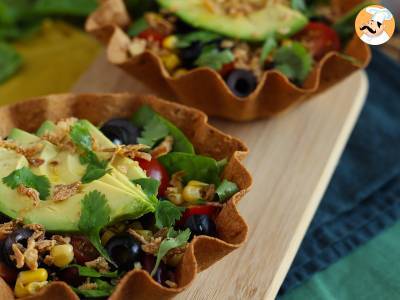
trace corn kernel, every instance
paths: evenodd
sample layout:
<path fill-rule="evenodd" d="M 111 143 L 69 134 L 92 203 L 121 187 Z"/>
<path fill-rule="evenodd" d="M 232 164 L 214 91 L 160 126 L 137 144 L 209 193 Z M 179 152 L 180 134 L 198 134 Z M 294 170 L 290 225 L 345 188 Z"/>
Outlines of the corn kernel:
<path fill-rule="evenodd" d="M 110 230 L 106 230 L 102 235 L 101 237 L 101 241 L 102 245 L 106 245 L 109 240 L 115 235 L 115 232 L 114 232 Z"/>
<path fill-rule="evenodd" d="M 65 244 L 63 245 L 57 245 L 55 246 L 51 249 L 50 254 L 53 258 L 54 260 L 54 265 L 61 268 L 66 266 L 70 263 L 71 263 L 74 257 L 73 246 L 69 244 Z"/>
<path fill-rule="evenodd" d="M 161 58 L 164 64 L 168 71 L 172 72 L 173 70 L 177 68 L 180 64 L 181 63 L 179 58 L 176 54 L 170 53 L 170 54 L 162 56 Z"/>
<path fill-rule="evenodd" d="M 21 271 L 18 276 L 17 281 L 18 281 L 24 285 L 25 285 L 32 282 L 39 282 L 46 281 L 48 277 L 48 274 L 46 269 L 42 268 L 37 268 L 39 269 L 26 271 Z"/>
<path fill-rule="evenodd" d="M 29 283 L 26 287 L 27 292 L 28 290 L 29 295 L 32 295 L 36 293 L 42 288 L 48 284 L 48 281 L 45 281 L 41 282 L 35 282 Z"/>
<path fill-rule="evenodd" d="M 177 70 L 174 74 L 175 77 L 177 77 L 187 74 L 189 71 L 185 69 L 181 68 Z"/>
<path fill-rule="evenodd" d="M 16 282 L 14 289 L 15 296 L 19 298 L 31 295 L 37 291 L 41 287 L 48 283 L 47 282 L 48 275 L 47 270 L 43 268 L 40 268 L 35 270 L 23 271 L 19 273 Z"/>
<path fill-rule="evenodd" d="M 193 181 L 189 181 L 189 182 L 183 190 L 182 194 L 183 198 L 186 202 L 194 202 L 200 199 L 202 199 L 202 190 L 208 186 L 208 184 L 198 181 L 191 180 Z"/>
<path fill-rule="evenodd" d="M 163 48 L 171 50 L 176 49 L 177 44 L 178 40 L 178 39 L 175 35 L 172 35 L 165 37 L 162 43 Z"/>

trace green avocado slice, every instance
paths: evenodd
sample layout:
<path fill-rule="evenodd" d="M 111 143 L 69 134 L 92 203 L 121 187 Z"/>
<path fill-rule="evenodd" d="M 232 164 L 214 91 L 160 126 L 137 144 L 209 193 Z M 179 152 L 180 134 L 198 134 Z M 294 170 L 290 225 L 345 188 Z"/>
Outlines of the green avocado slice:
<path fill-rule="evenodd" d="M 154 211 L 153 206 L 144 198 L 137 197 L 123 190 L 101 181 L 97 180 L 84 186 L 82 193 L 73 196 L 66 200 L 57 202 L 51 201 L 40 201 L 39 206 L 31 209 L 23 214 L 24 223 L 38 223 L 43 225 L 48 231 L 67 232 L 79 232 L 78 226 L 81 208 L 81 202 L 85 195 L 92 191 L 98 191 L 106 196 L 110 210 L 110 224 L 129 218 L 134 220 L 147 213 Z"/>
<path fill-rule="evenodd" d="M 111 172 L 101 178 L 83 186 L 80 192 L 65 200 L 56 202 L 50 199 L 44 201 L 40 200 L 38 206 L 34 207 L 33 200 L 2 184 L 1 179 L 7 176 L 15 170 L 29 166 L 34 174 L 47 176 L 51 183 L 53 192 L 55 184 L 70 184 L 80 180 L 85 172 L 85 165 L 81 164 L 78 154 L 60 150 L 54 145 L 22 130 L 13 129 L 8 138 L 23 147 L 29 147 L 39 143 L 44 146 L 36 158 L 40 158 L 44 160 L 43 164 L 37 167 L 30 166 L 26 158 L 14 151 L 0 148 L 0 192 L 2 196 L 0 200 L 0 212 L 14 218 L 22 217 L 25 223 L 42 223 L 48 231 L 77 232 L 79 223 L 81 206 L 81 201 L 87 193 L 95 190 L 105 195 L 111 210 L 110 223 L 129 218 L 135 219 L 147 213 L 154 211 L 156 203 L 145 194 L 140 186 L 133 184 L 127 176 L 118 171 L 118 164 L 110 166 Z M 91 133 L 96 141 L 96 145 L 103 147 L 112 147 L 112 143 L 103 136 L 99 130 L 89 123 Z M 139 178 L 145 177 L 144 173 L 137 164 L 129 159 L 125 159 L 130 162 L 122 162 L 126 168 L 134 168 L 139 170 L 133 172 Z M 46 122 L 38 132 L 42 135 L 53 130 L 56 126 L 50 122 Z M 56 160 L 56 165 L 52 164 Z"/>
<path fill-rule="evenodd" d="M 184 21 L 196 28 L 204 29 L 237 39 L 252 41 L 263 41 L 269 36 L 274 36 L 277 38 L 281 38 L 293 35 L 299 31 L 307 25 L 308 19 L 302 13 L 282 4 L 268 4 L 262 9 L 245 16 L 231 16 L 220 13 L 213 12 L 208 8 L 203 0 L 157 0 L 162 7 L 171 11 Z"/>

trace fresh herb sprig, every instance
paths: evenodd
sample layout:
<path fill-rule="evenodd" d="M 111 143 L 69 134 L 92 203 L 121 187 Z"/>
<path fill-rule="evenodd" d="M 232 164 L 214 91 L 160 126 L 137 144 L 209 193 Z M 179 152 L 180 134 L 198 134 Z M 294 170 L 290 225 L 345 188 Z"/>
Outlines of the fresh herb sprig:
<path fill-rule="evenodd" d="M 81 155 L 80 160 L 82 164 L 87 164 L 86 172 L 85 173 L 81 180 L 83 184 L 89 183 L 102 177 L 110 170 L 107 169 L 108 161 L 104 160 L 100 160 L 97 156 L 93 151 L 93 139 L 91 135 L 89 130 L 83 121 L 78 121 L 72 126 L 70 134 L 71 139 L 76 146 L 80 149 L 83 154 Z"/>
<path fill-rule="evenodd" d="M 78 226 L 81 233 L 84 234 L 103 257 L 112 264 L 115 265 L 104 248 L 101 243 L 100 236 L 100 230 L 104 227 L 109 224 L 110 220 L 110 208 L 107 202 L 106 196 L 98 191 L 94 190 L 86 195 L 81 202 L 81 214 Z"/>
<path fill-rule="evenodd" d="M 184 246 L 188 241 L 191 235 L 191 232 L 188 228 L 184 231 L 176 231 L 172 228 L 170 228 L 167 234 L 167 237 L 161 243 L 157 253 L 156 263 L 151 273 L 151 276 L 154 276 L 163 257 L 165 257 L 170 250 Z"/>
<path fill-rule="evenodd" d="M 28 188 L 32 188 L 39 192 L 39 196 L 41 200 L 45 200 L 49 197 L 50 193 L 50 189 L 51 185 L 49 179 L 45 176 L 41 176 L 35 175 L 27 166 L 22 168 L 14 171 L 8 176 L 3 178 L 2 180 L 4 184 L 13 189 L 17 189 L 20 185 Z"/>
<path fill-rule="evenodd" d="M 176 222 L 177 221 L 181 219 L 182 215 L 182 214 L 185 210 L 185 208 L 177 206 L 171 202 L 167 200 L 163 200 L 165 201 L 159 201 L 155 211 L 156 227 L 160 229 L 165 228 L 169 228 L 173 226 Z"/>

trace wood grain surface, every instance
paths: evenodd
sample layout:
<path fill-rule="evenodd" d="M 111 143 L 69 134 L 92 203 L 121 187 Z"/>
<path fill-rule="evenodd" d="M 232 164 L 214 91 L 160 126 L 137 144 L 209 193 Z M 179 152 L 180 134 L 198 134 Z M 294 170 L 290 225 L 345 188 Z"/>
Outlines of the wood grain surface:
<path fill-rule="evenodd" d="M 237 124 L 219 120 L 209 121 L 224 131 L 241 139 L 247 143 L 251 151 L 246 163 L 254 178 L 254 188 L 239 205 L 240 211 L 250 226 L 250 234 L 246 245 L 205 271 L 199 274 L 193 285 L 176 299 L 274 299 L 295 255 L 308 226 L 321 199 L 365 100 L 369 82 L 363 72 L 358 72 L 332 89 L 274 119 L 241 124 Z M 145 87 L 106 62 L 103 53 L 73 88 L 73 92 L 151 92 Z"/>

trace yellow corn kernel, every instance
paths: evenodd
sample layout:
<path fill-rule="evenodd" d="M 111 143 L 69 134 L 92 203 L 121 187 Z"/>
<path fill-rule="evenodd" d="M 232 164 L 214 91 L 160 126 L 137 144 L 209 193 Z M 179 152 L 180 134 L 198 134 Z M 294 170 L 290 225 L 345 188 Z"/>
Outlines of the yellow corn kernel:
<path fill-rule="evenodd" d="M 176 54 L 170 53 L 170 54 L 162 56 L 161 58 L 167 70 L 171 72 L 179 66 L 181 62 L 179 58 Z"/>
<path fill-rule="evenodd" d="M 16 282 L 14 289 L 15 296 L 19 298 L 24 297 L 30 295 L 35 292 L 38 288 L 38 284 L 47 283 L 48 274 L 46 269 L 40 268 L 35 270 L 23 271 L 19 273 Z M 31 284 L 35 282 L 37 284 Z"/>
<path fill-rule="evenodd" d="M 114 232 L 110 230 L 106 230 L 102 235 L 101 237 L 101 241 L 102 245 L 106 245 L 109 240 L 115 235 L 115 232 Z"/>
<path fill-rule="evenodd" d="M 74 257 L 73 246 L 69 244 L 65 244 L 61 245 L 57 245 L 52 248 L 50 252 L 50 256 L 52 256 L 54 261 L 53 260 L 54 265 L 61 268 L 66 266 L 70 263 L 71 263 Z"/>
<path fill-rule="evenodd" d="M 135 230 L 136 232 L 142 236 L 147 240 L 150 240 L 153 235 L 152 231 L 148 230 Z"/>
<path fill-rule="evenodd" d="M 165 37 L 162 43 L 163 48 L 171 50 L 176 49 L 177 44 L 178 40 L 178 39 L 175 35 L 172 35 Z"/>
<path fill-rule="evenodd" d="M 17 281 L 24 285 L 29 284 L 27 283 L 38 282 L 47 281 L 48 275 L 47 270 L 43 268 L 39 268 L 35 270 L 23 271 L 21 271 L 18 276 Z"/>
<path fill-rule="evenodd" d="M 183 199 L 187 202 L 194 202 L 200 199 L 202 199 L 202 190 L 208 186 L 208 184 L 198 181 L 191 180 L 193 181 L 189 181 L 189 182 L 183 190 L 182 193 Z"/>
<path fill-rule="evenodd" d="M 186 69 L 181 68 L 177 70 L 174 74 L 175 77 L 177 77 L 187 74 L 189 71 Z"/>
<path fill-rule="evenodd" d="M 32 295 L 36 293 L 42 288 L 48 284 L 48 281 L 45 281 L 41 282 L 35 282 L 29 283 L 26 287 L 27 292 L 28 290 L 29 295 Z"/>

